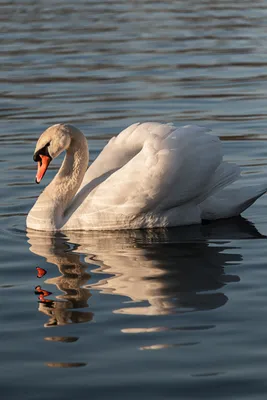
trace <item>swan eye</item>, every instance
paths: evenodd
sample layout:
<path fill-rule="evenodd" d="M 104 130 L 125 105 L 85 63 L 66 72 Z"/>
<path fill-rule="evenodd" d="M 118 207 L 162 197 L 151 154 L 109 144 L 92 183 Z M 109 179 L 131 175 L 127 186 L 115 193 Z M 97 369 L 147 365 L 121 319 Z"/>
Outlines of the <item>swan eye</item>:
<path fill-rule="evenodd" d="M 51 160 L 52 158 L 49 153 L 48 148 L 50 146 L 50 142 L 48 142 L 44 147 L 39 150 L 34 154 L 33 159 L 36 162 L 41 162 L 41 159 L 40 155 L 43 155 L 49 157 Z"/>

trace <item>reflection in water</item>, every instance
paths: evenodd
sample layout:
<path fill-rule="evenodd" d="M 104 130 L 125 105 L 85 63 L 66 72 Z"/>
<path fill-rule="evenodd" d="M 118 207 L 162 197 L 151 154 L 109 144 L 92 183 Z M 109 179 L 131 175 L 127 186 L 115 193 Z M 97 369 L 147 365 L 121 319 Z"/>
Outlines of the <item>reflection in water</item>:
<path fill-rule="evenodd" d="M 36 267 L 37 273 L 37 278 L 42 278 L 45 274 L 46 276 L 47 271 L 45 269 L 38 267 Z"/>
<path fill-rule="evenodd" d="M 50 318 L 45 325 L 46 327 L 76 323 L 87 322 L 91 321 L 93 317 L 93 313 L 86 311 L 79 311 L 74 309 L 88 307 L 87 300 L 91 295 L 89 290 L 82 287 L 89 280 L 90 276 L 86 271 L 87 265 L 81 261 L 79 255 L 69 252 L 70 246 L 63 235 L 55 235 L 42 232 L 32 232 L 27 234 L 30 238 L 31 250 L 35 253 L 46 258 L 47 262 L 57 265 L 61 275 L 57 277 L 48 279 L 45 282 L 49 284 L 54 284 L 63 294 L 57 296 L 56 302 L 45 297 L 52 294 L 39 285 L 35 288 L 36 293 L 39 294 L 39 310 Z"/>
<path fill-rule="evenodd" d="M 39 285 L 35 287 L 35 294 L 38 294 L 40 297 L 40 295 L 44 297 L 50 296 L 52 293 L 44 289 Z"/>
<path fill-rule="evenodd" d="M 46 366 L 54 368 L 67 368 L 82 367 L 87 365 L 87 363 L 83 363 L 75 362 L 71 363 L 63 362 L 48 362 L 50 363 L 45 363 Z"/>
<path fill-rule="evenodd" d="M 158 350 L 171 348 L 176 347 L 191 346 L 199 344 L 199 342 L 185 342 L 187 343 L 171 344 L 155 344 L 147 346 L 142 346 L 141 345 L 140 350 Z"/>
<path fill-rule="evenodd" d="M 56 264 L 61 274 L 55 278 L 50 278 L 46 282 L 57 286 L 64 294 L 56 297 L 61 301 L 39 304 L 39 310 L 49 316 L 48 326 L 92 321 L 93 313 L 76 311 L 72 309 L 88 306 L 87 301 L 91 295 L 89 289 L 99 290 L 103 293 L 114 294 L 127 297 L 127 301 L 122 300 L 123 306 L 113 311 L 117 313 L 147 315 L 159 315 L 196 310 L 209 310 L 223 306 L 227 301 L 227 297 L 222 290 L 226 283 L 239 281 L 239 277 L 226 273 L 224 267 L 228 264 L 234 265 L 242 260 L 237 248 L 235 254 L 229 243 L 229 239 L 241 239 L 261 236 L 251 224 L 242 218 L 232 220 L 222 221 L 206 225 L 186 227 L 168 230 L 100 232 L 68 232 L 67 238 L 62 234 L 28 231 L 30 250 L 39 255 L 46 258 L 47 262 Z M 105 275 L 105 279 L 100 279 L 96 284 L 87 284 L 91 276 L 85 271 L 89 264 L 99 267 L 92 272 Z M 84 254 L 86 263 L 81 261 L 79 253 Z M 136 306 L 132 303 L 143 303 Z M 112 276 L 107 278 L 107 274 Z"/>
<path fill-rule="evenodd" d="M 66 337 L 57 336 L 53 336 L 51 337 L 45 337 L 44 339 L 47 341 L 57 342 L 70 343 L 76 342 L 79 338 L 77 337 L 70 337 L 72 336 Z"/>

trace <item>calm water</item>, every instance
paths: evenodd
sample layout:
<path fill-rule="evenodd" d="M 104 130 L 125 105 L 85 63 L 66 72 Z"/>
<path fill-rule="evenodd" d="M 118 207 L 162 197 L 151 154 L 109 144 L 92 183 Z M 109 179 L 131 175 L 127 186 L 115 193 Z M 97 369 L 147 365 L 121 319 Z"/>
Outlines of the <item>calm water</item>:
<path fill-rule="evenodd" d="M 267 240 L 267 196 L 263 197 L 238 220 L 155 232 L 73 233 L 52 235 L 25 231 L 25 217 L 40 191 L 51 180 L 61 161 L 54 162 L 40 187 L 34 184 L 36 166 L 31 159 L 36 140 L 45 128 L 54 123 L 69 122 L 83 130 L 89 140 L 91 160 L 95 159 L 109 138 L 133 122 L 149 120 L 206 125 L 221 137 L 227 160 L 235 161 L 243 167 L 243 184 L 251 185 L 267 181 L 267 1 L 171 1 L 141 0 L 129 1 L 42 0 L 2 1 L 0 17 L 1 52 L 0 189 L 0 251 L 1 257 L 0 278 L 0 355 L 0 396 L 4 399 L 153 399 L 267 399 Z M 34 292 L 37 284 L 52 294 L 40 300 Z M 48 273 L 40 280 L 36 277 L 36 266 L 44 268 Z"/>

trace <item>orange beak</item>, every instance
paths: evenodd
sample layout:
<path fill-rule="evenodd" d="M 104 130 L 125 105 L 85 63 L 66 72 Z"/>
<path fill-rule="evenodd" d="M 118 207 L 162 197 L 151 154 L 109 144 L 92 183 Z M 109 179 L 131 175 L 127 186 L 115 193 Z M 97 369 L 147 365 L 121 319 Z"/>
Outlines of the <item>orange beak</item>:
<path fill-rule="evenodd" d="M 45 174 L 46 171 L 50 163 L 51 159 L 50 157 L 43 155 L 40 154 L 41 161 L 38 161 L 38 167 L 36 177 L 36 183 L 39 184 Z"/>

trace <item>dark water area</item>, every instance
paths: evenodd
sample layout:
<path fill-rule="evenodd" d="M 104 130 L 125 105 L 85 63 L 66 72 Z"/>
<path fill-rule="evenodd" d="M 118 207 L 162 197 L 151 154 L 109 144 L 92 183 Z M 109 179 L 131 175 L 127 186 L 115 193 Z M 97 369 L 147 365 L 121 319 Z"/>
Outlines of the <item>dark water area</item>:
<path fill-rule="evenodd" d="M 110 138 L 132 123 L 142 121 L 175 122 L 177 126 L 190 123 L 206 126 L 222 139 L 225 159 L 242 165 L 243 185 L 263 184 L 267 179 L 266 154 L 267 120 L 267 1 L 158 1 L 152 0 L 118 1 L 1 1 L 0 25 L 1 47 L 0 91 L 0 258 L 0 393 L 1 399 L 128 399 L 267 399 L 267 379 L 267 294 L 266 283 L 267 231 L 266 194 L 244 213 L 243 218 L 169 230 L 53 234 L 26 231 L 25 218 L 43 187 L 52 179 L 62 160 L 53 163 L 41 185 L 34 185 L 36 166 L 32 160 L 35 143 L 41 132 L 50 125 L 61 122 L 73 123 L 83 131 L 89 141 L 90 161 L 94 160 Z M 37 278 L 36 266 L 48 272 L 41 278 Z M 39 296 L 45 290 L 52 293 L 47 296 Z"/>

